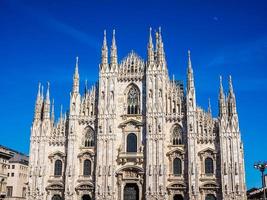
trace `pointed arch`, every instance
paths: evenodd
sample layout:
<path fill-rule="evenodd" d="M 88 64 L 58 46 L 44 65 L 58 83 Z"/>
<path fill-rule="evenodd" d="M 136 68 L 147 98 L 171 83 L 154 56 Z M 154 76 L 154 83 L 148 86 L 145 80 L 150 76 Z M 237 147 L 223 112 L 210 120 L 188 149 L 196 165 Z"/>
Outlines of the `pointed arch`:
<path fill-rule="evenodd" d="M 89 127 L 86 127 L 84 135 L 83 146 L 86 147 L 92 147 L 96 144 L 93 143 L 95 143 L 94 138 L 94 131 L 92 127 L 88 126 Z"/>
<path fill-rule="evenodd" d="M 140 91 L 138 87 L 134 84 L 130 84 L 127 88 L 127 114 L 140 114 L 140 106 L 141 108 L 140 99 Z"/>
<path fill-rule="evenodd" d="M 171 139 L 172 145 L 180 145 L 184 144 L 183 137 L 183 132 L 182 128 L 179 124 L 175 124 L 172 129 Z"/>

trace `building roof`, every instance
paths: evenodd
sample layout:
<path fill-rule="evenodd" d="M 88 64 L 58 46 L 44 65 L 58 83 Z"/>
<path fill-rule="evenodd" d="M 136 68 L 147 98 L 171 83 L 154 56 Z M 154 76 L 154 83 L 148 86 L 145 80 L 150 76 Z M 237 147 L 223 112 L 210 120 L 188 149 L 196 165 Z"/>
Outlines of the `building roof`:
<path fill-rule="evenodd" d="M 4 146 L 2 145 L 0 145 L 0 156 L 5 156 L 8 160 L 9 158 L 9 162 L 14 163 L 20 163 L 26 165 L 28 165 L 29 159 L 30 158 L 26 155 L 20 152 Z"/>

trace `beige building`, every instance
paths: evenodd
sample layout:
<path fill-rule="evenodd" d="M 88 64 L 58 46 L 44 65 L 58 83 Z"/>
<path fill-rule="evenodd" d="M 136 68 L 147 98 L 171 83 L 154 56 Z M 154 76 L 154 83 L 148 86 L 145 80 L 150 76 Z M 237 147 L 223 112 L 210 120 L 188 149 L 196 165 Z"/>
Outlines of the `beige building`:
<path fill-rule="evenodd" d="M 1 146 L 0 147 L 0 199 L 4 199 L 6 197 L 7 191 L 6 193 L 7 177 L 8 161 L 13 155 L 11 151 L 5 147 Z"/>
<path fill-rule="evenodd" d="M 1 164 L 1 181 L 2 179 L 1 186 L 1 198 L 4 199 L 11 200 L 22 199 L 26 199 L 26 192 L 28 177 L 28 156 L 25 155 L 9 148 L 1 146 L 0 148 Z"/>
<path fill-rule="evenodd" d="M 85 85 L 84 93 L 80 92 L 80 82 L 77 58 L 73 80 L 73 85 L 70 97 L 70 105 L 68 114 L 61 114 L 59 120 L 55 122 L 54 111 L 54 106 L 50 99 L 49 84 L 44 98 L 40 83 L 35 106 L 35 112 L 31 132 L 28 200 L 88 200 L 92 199 L 101 200 L 196 200 L 241 200 L 246 199 L 246 190 L 244 164 L 244 153 L 239 126 L 235 95 L 231 77 L 229 77 L 229 89 L 226 96 L 223 87 L 222 78 L 220 79 L 218 100 L 219 110 L 218 116 L 212 116 L 211 108 L 205 110 L 197 105 L 197 100 L 192 61 L 188 52 L 187 75 L 187 83 L 169 78 L 161 30 L 156 31 L 155 44 L 150 31 L 147 49 L 147 56 L 145 60 L 132 51 L 123 59 L 119 63 L 114 30 L 109 53 L 105 32 L 99 68 L 99 82 L 89 90 Z"/>

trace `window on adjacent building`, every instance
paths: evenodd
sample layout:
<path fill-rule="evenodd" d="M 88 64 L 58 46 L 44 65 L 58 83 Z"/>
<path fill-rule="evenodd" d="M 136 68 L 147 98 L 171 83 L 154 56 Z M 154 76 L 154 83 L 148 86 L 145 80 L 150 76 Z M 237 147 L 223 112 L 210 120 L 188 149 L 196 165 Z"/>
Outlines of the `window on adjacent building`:
<path fill-rule="evenodd" d="M 140 112 L 140 96 L 138 88 L 135 86 L 131 86 L 131 88 L 129 90 L 127 97 L 127 113 L 130 114 L 139 114 Z"/>
<path fill-rule="evenodd" d="M 173 161 L 173 174 L 176 176 L 180 176 L 182 173 L 182 162 L 180 158 L 175 158 Z"/>
<path fill-rule="evenodd" d="M 137 152 L 137 138 L 136 134 L 132 133 L 131 133 L 127 135 L 127 152 Z"/>
<path fill-rule="evenodd" d="M 214 173 L 213 159 L 209 157 L 205 159 L 205 174 L 209 175 Z"/>
<path fill-rule="evenodd" d="M 61 176 L 62 174 L 62 161 L 60 160 L 56 160 L 55 162 L 54 171 L 54 175 L 57 176 Z"/>
<path fill-rule="evenodd" d="M 14 173 L 11 173 L 11 177 L 14 177 Z"/>
<path fill-rule="evenodd" d="M 86 176 L 90 176 L 91 174 L 91 161 L 89 159 L 85 159 L 87 160 L 84 160 L 83 169 L 83 175 Z"/>
<path fill-rule="evenodd" d="M 15 169 L 15 165 L 12 165 L 12 169 Z"/>
<path fill-rule="evenodd" d="M 7 197 L 12 197 L 13 193 L 13 187 L 11 186 L 7 186 Z"/>
<path fill-rule="evenodd" d="M 174 129 L 173 127 L 172 140 L 172 144 L 175 145 L 179 145 L 183 144 L 182 131 L 182 130 L 181 126 L 177 125 L 175 125 Z"/>

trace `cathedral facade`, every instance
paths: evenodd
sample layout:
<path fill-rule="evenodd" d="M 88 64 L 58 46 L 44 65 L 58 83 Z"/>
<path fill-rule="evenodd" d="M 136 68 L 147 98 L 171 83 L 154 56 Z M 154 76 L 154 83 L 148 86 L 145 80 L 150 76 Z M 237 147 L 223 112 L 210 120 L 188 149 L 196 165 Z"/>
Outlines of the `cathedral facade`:
<path fill-rule="evenodd" d="M 207 111 L 197 106 L 193 69 L 189 52 L 188 51 L 187 81 L 185 85 L 180 81 L 169 78 L 162 37 L 160 28 L 156 33 L 154 42 L 150 31 L 147 48 L 147 58 L 144 60 L 133 51 L 118 63 L 116 42 L 114 30 L 110 52 L 107 47 L 106 32 L 104 37 L 99 68 L 99 81 L 90 89 L 86 88 L 81 93 L 77 58 L 70 97 L 70 107 L 66 115 L 61 112 L 59 120 L 55 121 L 53 101 L 50 101 L 49 84 L 45 96 L 40 84 L 37 96 L 33 123 L 31 129 L 29 176 L 27 198 L 29 200 L 129 200 L 226 200 L 246 200 L 246 193 L 243 144 L 241 140 L 235 94 L 230 76 L 229 81 L 229 90 L 226 96 L 220 79 L 218 100 L 219 112 L 218 117 L 212 117 L 210 105 Z"/>

